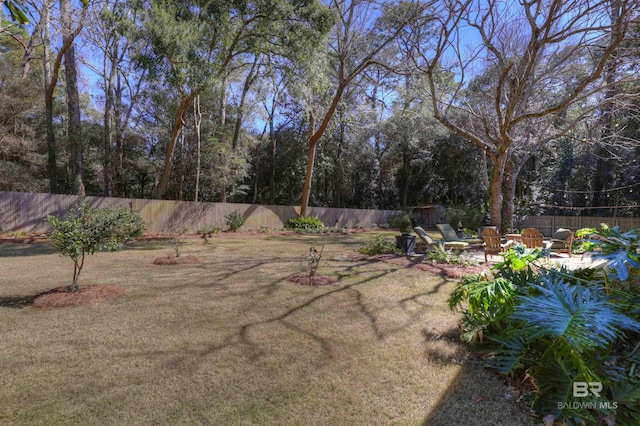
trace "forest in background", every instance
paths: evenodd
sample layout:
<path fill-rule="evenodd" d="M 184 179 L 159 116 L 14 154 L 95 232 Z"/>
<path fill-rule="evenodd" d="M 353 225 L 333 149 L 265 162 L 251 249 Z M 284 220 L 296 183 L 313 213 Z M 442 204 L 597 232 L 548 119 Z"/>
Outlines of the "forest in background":
<path fill-rule="evenodd" d="M 522 216 L 536 214 L 618 216 L 640 215 L 640 153 L 638 3 L 632 0 L 499 2 L 492 0 L 404 1 L 308 0 L 208 1 L 36 0 L 4 3 L 0 32 L 0 190 L 263 204 L 392 209 L 439 203 L 511 228 Z"/>

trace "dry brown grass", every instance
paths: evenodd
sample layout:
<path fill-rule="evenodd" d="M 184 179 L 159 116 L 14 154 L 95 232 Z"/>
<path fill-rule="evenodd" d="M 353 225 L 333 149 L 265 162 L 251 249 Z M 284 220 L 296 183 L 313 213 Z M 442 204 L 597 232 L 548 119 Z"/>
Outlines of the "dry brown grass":
<path fill-rule="evenodd" d="M 352 261 L 347 256 L 373 234 L 339 235 L 329 237 L 318 273 L 336 278 L 337 284 L 317 287 L 297 285 L 287 280 L 290 275 L 305 273 L 310 244 L 320 245 L 324 237 L 264 234 L 190 240 L 182 253 L 202 259 L 202 264 L 161 267 L 151 261 L 172 251 L 160 242 L 137 243 L 123 252 L 89 256 L 80 284 L 119 285 L 127 294 L 106 304 L 45 312 L 18 302 L 28 297 L 70 282 L 72 263 L 41 246 L 0 243 L 0 364 L 0 424 L 339 424 L 523 425 L 530 421 L 506 395 L 501 381 L 472 360 L 456 336 L 457 318 L 445 305 L 454 282 L 415 268 L 378 262 Z"/>

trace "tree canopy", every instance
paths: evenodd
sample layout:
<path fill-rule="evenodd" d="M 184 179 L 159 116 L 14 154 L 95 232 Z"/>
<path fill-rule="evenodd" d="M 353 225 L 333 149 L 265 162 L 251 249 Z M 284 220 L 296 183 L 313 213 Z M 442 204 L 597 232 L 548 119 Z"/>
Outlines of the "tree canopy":
<path fill-rule="evenodd" d="M 528 214 L 639 215 L 638 50 L 637 1 L 629 0 L 500 2 L 492 0 L 402 1 L 339 0 L 173 1 L 135 1 L 71 2 L 69 13 L 62 2 L 48 0 L 40 2 L 3 2 L 8 18 L 0 26 L 0 190 L 77 192 L 82 182 L 85 194 L 130 197 L 300 205 L 304 214 L 307 205 L 364 208 L 399 208 L 438 203 L 466 212 L 467 227 L 476 227 L 482 219 L 509 228 L 517 227 L 519 218 Z M 78 70 L 76 90 L 74 84 L 73 68 Z"/>

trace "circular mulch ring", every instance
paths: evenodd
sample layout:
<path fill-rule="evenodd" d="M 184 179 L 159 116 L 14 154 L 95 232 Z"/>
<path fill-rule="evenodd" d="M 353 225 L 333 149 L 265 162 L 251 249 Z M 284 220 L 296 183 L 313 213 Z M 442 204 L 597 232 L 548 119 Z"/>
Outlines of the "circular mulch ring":
<path fill-rule="evenodd" d="M 171 256 L 166 257 L 158 258 L 153 261 L 153 264 L 158 265 L 167 265 L 188 264 L 198 264 L 204 262 L 199 257 L 191 256 L 183 256 L 179 257 Z"/>
<path fill-rule="evenodd" d="M 33 299 L 32 306 L 41 310 L 58 309 L 101 304 L 122 296 L 126 293 L 125 289 L 117 285 L 88 285 L 79 287 L 78 291 L 72 292 L 69 286 L 55 288 L 37 296 Z"/>
<path fill-rule="evenodd" d="M 336 278 L 324 275 L 315 275 L 311 277 L 307 274 L 299 274 L 288 277 L 288 281 L 298 284 L 302 285 L 311 286 L 323 286 L 332 285 L 338 282 Z"/>

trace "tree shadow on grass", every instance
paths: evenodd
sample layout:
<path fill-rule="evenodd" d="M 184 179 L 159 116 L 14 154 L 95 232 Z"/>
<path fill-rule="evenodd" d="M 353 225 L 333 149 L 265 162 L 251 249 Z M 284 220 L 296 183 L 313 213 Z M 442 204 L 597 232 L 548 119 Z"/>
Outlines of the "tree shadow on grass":
<path fill-rule="evenodd" d="M 501 380 L 496 374 L 489 370 L 478 360 L 468 359 L 464 363 L 454 379 L 449 385 L 447 390 L 438 402 L 436 408 L 429 413 L 423 422 L 423 426 L 449 426 L 454 425 L 477 426 L 534 426 L 542 423 L 524 413 L 517 400 L 516 396 L 510 395 Z"/>
<path fill-rule="evenodd" d="M 452 425 L 479 426 L 491 425 L 496 426 L 531 426 L 540 424 L 525 413 L 517 401 L 517 396 L 509 392 L 499 375 L 485 366 L 484 362 L 473 356 L 469 352 L 469 348 L 460 340 L 460 332 L 457 326 L 424 329 L 422 334 L 426 341 L 445 341 L 455 350 L 451 351 L 440 351 L 437 346 L 433 347 L 425 352 L 426 359 L 439 364 L 456 364 L 462 366 L 438 402 L 436 407 L 428 415 L 423 422 L 423 426 L 448 426 Z"/>
<path fill-rule="evenodd" d="M 44 255 L 54 254 L 55 252 L 54 248 L 49 244 L 45 242 L 29 243 L 25 243 L 9 241 L 2 241 L 0 244 L 0 258 L 20 257 Z"/>
<path fill-rule="evenodd" d="M 13 308 L 18 309 L 27 307 L 33 305 L 34 301 L 39 295 L 35 295 L 31 296 L 6 296 L 0 297 L 0 308 Z"/>

